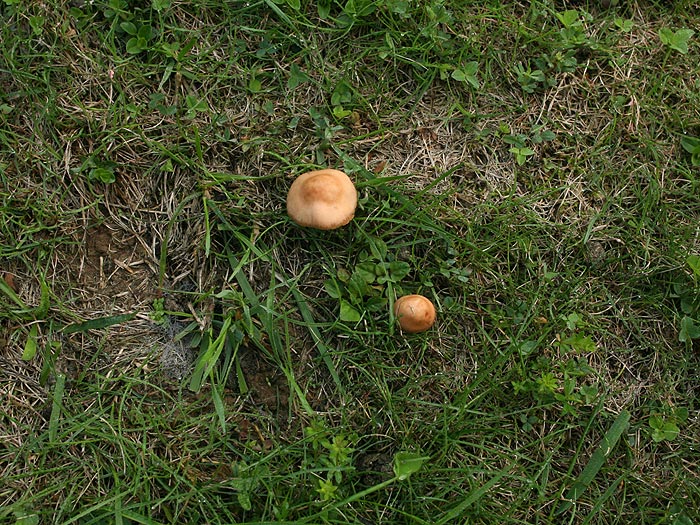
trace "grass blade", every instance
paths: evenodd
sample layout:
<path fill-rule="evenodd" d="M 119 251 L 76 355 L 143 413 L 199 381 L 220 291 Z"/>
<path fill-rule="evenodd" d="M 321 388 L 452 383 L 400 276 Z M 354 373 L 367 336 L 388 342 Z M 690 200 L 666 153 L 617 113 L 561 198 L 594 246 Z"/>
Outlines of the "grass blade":
<path fill-rule="evenodd" d="M 211 378 L 212 384 L 212 397 L 216 413 L 219 420 L 222 431 L 222 434 L 226 435 L 226 426 L 225 409 L 223 400 L 219 391 L 219 386 L 215 382 L 213 377 Z"/>
<path fill-rule="evenodd" d="M 218 335 L 215 340 L 211 341 L 211 336 L 207 348 L 197 360 L 194 371 L 192 373 L 189 388 L 192 392 L 197 392 L 200 390 L 204 380 L 212 371 L 218 360 L 223 350 L 232 321 L 231 317 L 227 317 L 224 321 L 223 325 Z M 210 336 L 213 335 L 210 328 Z"/>
<path fill-rule="evenodd" d="M 314 340 L 316 347 L 334 382 L 339 392 L 343 395 L 344 391 L 340 378 L 333 362 L 330 356 L 330 351 L 323 341 L 323 339 L 316 325 L 312 314 L 304 298 L 295 286 L 290 287 L 302 317 L 306 325 Z"/>
<path fill-rule="evenodd" d="M 512 467 L 509 465 L 493 476 L 490 480 L 480 487 L 472 492 L 462 501 L 453 507 L 444 514 L 441 519 L 435 522 L 435 525 L 443 525 L 456 518 L 462 517 L 465 510 L 474 503 L 480 499 L 504 477 L 510 469 Z"/>
<path fill-rule="evenodd" d="M 29 310 L 28 306 L 23 302 L 15 292 L 7 283 L 4 279 L 0 278 L 0 290 L 6 295 L 14 302 L 23 310 Z"/>
<path fill-rule="evenodd" d="M 593 506 L 591 511 L 581 525 L 588 525 L 595 517 L 598 513 L 603 507 L 604 503 L 610 499 L 620 486 L 623 483 L 625 475 L 623 474 L 616 479 L 597 500 Z"/>
<path fill-rule="evenodd" d="M 279 330 L 276 325 L 274 316 L 270 313 L 274 311 L 276 300 L 274 282 L 271 282 L 267 294 L 265 311 L 269 313 L 261 317 L 262 322 L 269 338 L 270 347 L 277 358 L 281 369 L 285 375 L 290 386 L 296 394 L 307 415 L 312 416 L 316 413 L 310 405 L 303 391 L 296 380 L 288 347 L 288 345 L 283 344 Z M 274 272 L 270 279 L 273 281 L 275 277 Z"/>
<path fill-rule="evenodd" d="M 317 348 L 339 392 L 343 392 L 342 384 L 327 347 L 323 342 L 321 335 L 316 327 L 315 322 L 306 302 L 296 287 L 281 271 L 277 270 L 276 275 L 279 281 L 286 284 L 291 291 L 298 306 L 303 319 L 312 335 Z M 268 309 L 261 308 L 260 300 L 243 272 L 241 271 L 242 263 L 231 251 L 228 244 L 224 250 L 231 267 L 235 269 L 234 276 L 252 310 L 257 313 L 265 328 L 271 335 L 271 343 L 276 344 L 274 325 L 268 303 Z M 238 240 L 259 257 L 266 259 L 265 255 L 267 248 L 258 241 L 258 247 L 253 246 L 249 239 L 237 233 L 217 207 L 213 206 L 213 210 L 222 221 L 236 236 Z"/>
<path fill-rule="evenodd" d="M 49 438 L 50 442 L 55 442 L 57 438 L 59 420 L 62 409 L 62 401 L 64 390 L 66 377 L 62 374 L 58 374 L 56 378 L 56 382 L 53 395 L 52 408 L 49 421 Z"/>
<path fill-rule="evenodd" d="M 557 510 L 556 514 L 559 515 L 567 511 L 585 491 L 592 482 L 621 437 L 628 427 L 630 418 L 630 413 L 626 410 L 621 412 L 601 440 L 597 448 L 582 471 L 567 492 L 564 500 L 561 501 Z"/>
<path fill-rule="evenodd" d="M 167 262 L 168 248 L 168 244 L 172 235 L 172 231 L 176 221 L 180 214 L 188 203 L 196 198 L 201 194 L 195 193 L 188 196 L 181 201 L 173 212 L 172 216 L 168 222 L 166 229 L 166 233 L 162 240 L 159 258 L 159 276 L 158 280 L 159 288 L 162 288 L 165 280 Z"/>
<path fill-rule="evenodd" d="M 61 331 L 65 334 L 70 334 L 80 332 L 84 332 L 95 329 L 101 329 L 133 320 L 136 316 L 136 313 L 131 313 L 127 314 L 123 314 L 98 318 L 79 323 L 70 324 Z"/>

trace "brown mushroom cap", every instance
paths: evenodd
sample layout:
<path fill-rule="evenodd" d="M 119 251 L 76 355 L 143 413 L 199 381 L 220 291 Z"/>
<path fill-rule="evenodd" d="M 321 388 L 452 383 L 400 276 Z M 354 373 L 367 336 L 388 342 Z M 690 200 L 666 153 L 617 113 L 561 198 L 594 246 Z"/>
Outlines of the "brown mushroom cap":
<path fill-rule="evenodd" d="M 351 179 L 343 172 L 333 169 L 324 169 L 305 173 L 296 178 L 290 187 L 287 198 L 287 211 L 290 218 L 296 223 L 301 226 L 327 230 L 338 228 L 348 223 L 354 216 L 357 203 L 357 192 Z"/>
<path fill-rule="evenodd" d="M 400 297 L 394 304 L 394 312 L 403 331 L 410 333 L 418 333 L 429 329 L 434 323 L 436 319 L 436 311 L 432 302 L 424 296 L 415 294 Z"/>

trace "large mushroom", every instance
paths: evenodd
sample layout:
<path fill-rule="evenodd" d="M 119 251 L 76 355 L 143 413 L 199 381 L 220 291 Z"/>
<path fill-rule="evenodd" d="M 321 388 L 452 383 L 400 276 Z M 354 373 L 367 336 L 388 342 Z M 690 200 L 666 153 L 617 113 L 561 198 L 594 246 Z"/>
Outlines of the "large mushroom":
<path fill-rule="evenodd" d="M 434 323 L 436 319 L 436 311 L 432 302 L 427 298 L 421 295 L 414 294 L 402 296 L 394 302 L 394 313 L 403 331 L 410 333 L 418 333 L 428 330 Z"/>
<path fill-rule="evenodd" d="M 295 179 L 290 188 L 287 197 L 287 211 L 290 218 L 300 226 L 326 230 L 336 229 L 347 224 L 354 216 L 357 203 L 357 192 L 353 183 L 349 177 L 341 171 L 333 169 L 323 169 L 302 174 Z"/>

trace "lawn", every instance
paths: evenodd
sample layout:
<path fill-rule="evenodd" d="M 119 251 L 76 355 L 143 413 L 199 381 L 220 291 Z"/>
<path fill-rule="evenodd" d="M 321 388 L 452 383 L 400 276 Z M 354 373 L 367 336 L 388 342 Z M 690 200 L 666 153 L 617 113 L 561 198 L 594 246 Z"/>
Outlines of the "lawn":
<path fill-rule="evenodd" d="M 0 0 L 0 522 L 13 525 L 60 524 L 625 524 L 700 524 L 700 31 L 698 1 L 296 0 Z M 286 216 L 286 192 L 297 175 L 325 167 L 344 170 L 355 183 L 360 200 L 353 221 L 329 232 L 300 227 Z M 415 292 L 429 298 L 438 309 L 436 326 L 418 335 L 401 332 L 392 310 L 397 297 Z"/>

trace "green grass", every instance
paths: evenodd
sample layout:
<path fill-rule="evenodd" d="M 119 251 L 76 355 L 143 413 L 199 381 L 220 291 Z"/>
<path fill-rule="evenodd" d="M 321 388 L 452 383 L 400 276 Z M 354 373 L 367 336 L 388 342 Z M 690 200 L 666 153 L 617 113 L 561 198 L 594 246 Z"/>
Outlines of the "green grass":
<path fill-rule="evenodd" d="M 700 186 L 697 161 L 682 145 L 683 137 L 700 137 L 699 34 L 669 45 L 670 31 L 700 26 L 695 2 L 622 2 L 606 10 L 597 3 L 363 0 L 313 3 L 288 0 L 35 2 L 0 2 L 0 488 L 0 521 L 13 524 L 310 523 L 691 524 L 700 521 L 698 381 L 700 321 Z M 344 169 L 356 182 L 361 200 L 353 223 L 333 233 L 299 229 L 285 216 L 285 194 L 294 176 L 321 165 Z M 402 335 L 390 307 L 402 293 L 423 293 L 436 303 L 439 323 L 426 334 Z"/>

